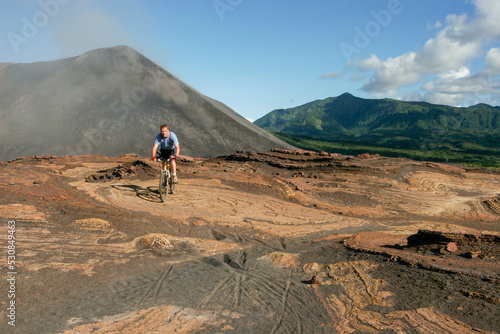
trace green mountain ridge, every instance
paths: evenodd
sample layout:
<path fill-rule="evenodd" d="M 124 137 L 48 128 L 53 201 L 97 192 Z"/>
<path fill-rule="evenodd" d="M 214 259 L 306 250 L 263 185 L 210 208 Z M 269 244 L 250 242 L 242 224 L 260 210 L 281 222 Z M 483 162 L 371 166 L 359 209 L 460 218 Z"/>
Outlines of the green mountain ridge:
<path fill-rule="evenodd" d="M 280 135 L 294 145 L 301 146 L 296 137 L 306 137 L 312 140 L 328 142 L 340 142 L 403 150 L 448 150 L 479 155 L 496 155 L 500 164 L 500 107 L 482 103 L 468 107 L 455 107 L 424 102 L 409 102 L 390 99 L 366 99 L 355 97 L 347 92 L 339 96 L 313 101 L 294 108 L 274 110 L 253 123 L 266 130 Z M 303 143 L 302 148 L 311 148 Z"/>
<path fill-rule="evenodd" d="M 258 126 L 270 131 L 292 134 L 301 134 L 311 136 L 322 136 L 335 135 L 339 132 L 345 134 L 361 134 L 365 132 L 384 130 L 424 130 L 435 129 L 453 131 L 477 130 L 500 133 L 500 107 L 495 107 L 484 104 L 480 104 L 464 108 L 432 104 L 425 102 L 408 102 L 389 99 L 364 99 L 355 97 L 347 92 L 337 97 L 330 97 L 322 100 L 318 100 L 293 108 L 275 110 L 254 122 Z"/>

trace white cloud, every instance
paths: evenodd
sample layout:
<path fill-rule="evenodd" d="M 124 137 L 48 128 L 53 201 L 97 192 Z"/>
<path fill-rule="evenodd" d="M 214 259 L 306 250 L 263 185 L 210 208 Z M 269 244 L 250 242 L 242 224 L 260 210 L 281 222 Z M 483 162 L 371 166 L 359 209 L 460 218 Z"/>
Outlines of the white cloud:
<path fill-rule="evenodd" d="M 427 28 L 430 30 L 434 29 L 438 29 L 442 27 L 442 23 L 439 21 L 438 21 L 433 24 L 432 24 L 429 22 L 428 21 Z"/>
<path fill-rule="evenodd" d="M 407 52 L 401 55 L 383 60 L 372 54 L 369 58 L 355 61 L 358 78 L 363 73 L 370 75 L 363 86 L 363 90 L 378 96 L 394 97 L 403 95 L 407 97 L 423 96 L 428 102 L 458 105 L 462 105 L 470 101 L 484 99 L 498 103 L 495 96 L 500 96 L 497 85 L 491 76 L 500 74 L 500 48 L 491 48 L 486 52 L 487 48 L 500 39 L 500 0 L 474 0 L 473 4 L 477 7 L 474 16 L 450 14 L 434 38 L 428 39 L 420 50 Z M 484 57 L 485 68 L 479 73 L 473 74 L 467 65 L 482 58 Z M 411 87 L 418 91 L 423 89 L 423 93 L 400 92 L 405 87 Z M 440 28 L 437 23 L 434 28 Z"/>
<path fill-rule="evenodd" d="M 486 38 L 495 39 L 500 39 L 500 2 L 497 0 L 475 0 L 474 3 L 476 5 L 477 11 L 478 19 L 474 21 L 472 25 L 475 29 L 474 30 L 475 33 L 483 34 Z"/>
<path fill-rule="evenodd" d="M 417 69 L 415 58 L 417 56 L 414 52 L 410 52 L 395 58 L 389 58 L 385 61 L 379 61 L 378 68 L 374 67 L 370 69 L 376 70 L 374 76 L 366 82 L 363 88 L 366 91 L 375 93 L 380 92 L 398 90 L 396 89 L 402 86 L 411 85 L 417 81 L 423 73 L 420 73 Z M 365 61 L 360 61 L 359 69 L 365 72 L 368 68 L 369 64 L 376 64 L 372 54 L 368 61 L 368 65 Z"/>
<path fill-rule="evenodd" d="M 493 75 L 500 75 L 500 48 L 491 48 L 487 53 L 485 57 L 486 66 L 485 70 Z"/>
<path fill-rule="evenodd" d="M 383 62 L 374 54 L 373 53 L 370 57 L 364 60 L 358 61 L 357 64 L 359 68 L 360 69 L 364 71 L 373 70 L 378 70 L 383 68 Z"/>
<path fill-rule="evenodd" d="M 427 102 L 462 106 L 466 106 L 482 102 L 497 105 L 500 101 L 496 100 L 500 92 L 500 86 L 498 82 L 493 80 L 488 76 L 485 76 L 481 73 L 473 75 L 465 75 L 460 77 L 459 75 L 465 73 L 456 72 L 456 73 L 439 77 L 424 84 L 421 89 L 425 91 L 424 98 Z"/>
<path fill-rule="evenodd" d="M 469 76 L 471 72 L 470 71 L 466 66 L 461 66 L 460 68 L 455 70 L 455 69 L 445 72 L 439 75 L 440 78 L 445 79 L 458 79 L 462 78 L 467 77 Z"/>
<path fill-rule="evenodd" d="M 425 100 L 430 103 L 436 104 L 440 104 L 454 106 L 463 106 L 462 103 L 464 98 L 463 95 L 459 94 L 448 94 L 436 92 L 432 92 L 425 95 Z"/>

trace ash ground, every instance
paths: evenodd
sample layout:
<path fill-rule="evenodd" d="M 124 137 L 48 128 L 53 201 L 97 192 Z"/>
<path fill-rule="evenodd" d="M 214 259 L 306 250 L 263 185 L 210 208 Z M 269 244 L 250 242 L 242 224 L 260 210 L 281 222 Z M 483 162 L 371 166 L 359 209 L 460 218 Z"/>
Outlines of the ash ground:
<path fill-rule="evenodd" d="M 21 158 L 0 165 L 0 215 L 5 223 L 1 227 L 4 236 L 8 220 L 15 220 L 18 250 L 17 325 L 14 330 L 4 321 L 0 326 L 12 333 L 104 333 L 108 332 L 153 333 L 187 332 L 196 333 L 464 333 L 495 332 L 500 327 L 499 250 L 498 237 L 500 230 L 500 175 L 487 171 L 469 171 L 449 165 L 365 155 L 347 158 L 336 154 L 275 150 L 271 152 L 239 152 L 229 156 L 207 159 L 184 158 L 179 163 L 179 185 L 161 204 L 158 194 L 158 165 L 132 154 L 117 158 L 94 156 Z M 446 251 L 447 243 L 432 240 L 415 247 L 404 246 L 408 238 L 420 231 L 476 237 L 448 240 L 456 243 L 457 251 Z M 1 297 L 1 317 L 5 319 L 7 297 Z M 6 262 L 1 268 L 6 276 Z"/>

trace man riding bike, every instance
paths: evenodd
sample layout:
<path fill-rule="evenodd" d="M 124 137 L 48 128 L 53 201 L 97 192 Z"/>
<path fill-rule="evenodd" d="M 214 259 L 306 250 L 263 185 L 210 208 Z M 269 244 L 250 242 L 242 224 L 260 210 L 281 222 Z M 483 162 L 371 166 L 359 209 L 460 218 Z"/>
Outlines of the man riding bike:
<path fill-rule="evenodd" d="M 160 127 L 161 132 L 156 136 L 152 150 L 152 160 L 157 162 L 157 158 L 161 157 L 163 159 L 171 159 L 172 168 L 173 174 L 173 182 L 177 184 L 176 165 L 176 159 L 180 153 L 180 149 L 179 142 L 175 133 L 169 131 L 167 124 L 162 124 Z M 160 144 L 160 153 L 161 154 L 157 155 L 157 149 Z"/>

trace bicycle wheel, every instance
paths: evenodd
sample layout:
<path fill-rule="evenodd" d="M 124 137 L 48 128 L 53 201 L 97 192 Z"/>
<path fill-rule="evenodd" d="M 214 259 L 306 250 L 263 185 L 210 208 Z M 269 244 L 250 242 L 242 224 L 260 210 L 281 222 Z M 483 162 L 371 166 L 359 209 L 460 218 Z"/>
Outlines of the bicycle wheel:
<path fill-rule="evenodd" d="M 175 190 L 176 186 L 176 183 L 174 183 L 172 178 L 174 177 L 170 177 L 169 184 L 169 189 L 171 194 L 173 194 Z"/>
<path fill-rule="evenodd" d="M 173 194 L 175 190 L 176 186 L 176 183 L 173 182 L 173 173 L 170 169 L 169 182 L 169 190 L 171 194 Z"/>
<path fill-rule="evenodd" d="M 168 190 L 168 176 L 166 172 L 164 171 L 162 171 L 160 175 L 159 185 L 159 189 L 160 199 L 163 203 L 165 201 L 168 193 L 167 188 Z"/>

